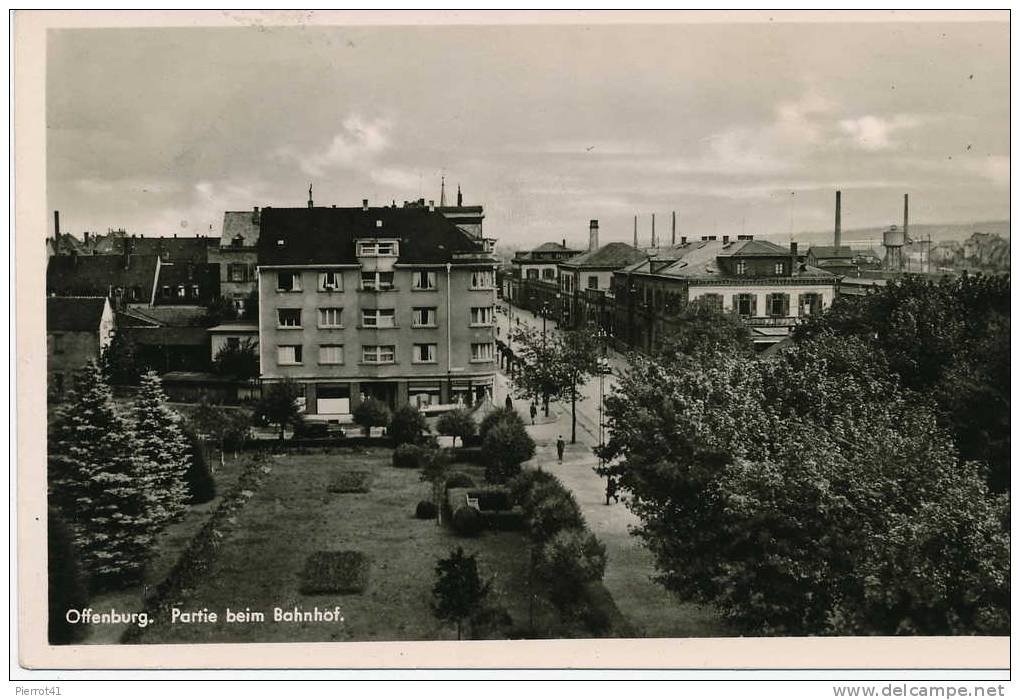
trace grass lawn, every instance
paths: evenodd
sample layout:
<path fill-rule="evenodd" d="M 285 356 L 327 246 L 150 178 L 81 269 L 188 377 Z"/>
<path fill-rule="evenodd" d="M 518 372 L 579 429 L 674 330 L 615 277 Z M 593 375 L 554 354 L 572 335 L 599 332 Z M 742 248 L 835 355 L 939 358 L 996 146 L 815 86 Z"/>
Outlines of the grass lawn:
<path fill-rule="evenodd" d="M 436 561 L 459 545 L 478 556 L 480 572 L 492 581 L 491 601 L 507 608 L 520 637 L 527 633 L 529 616 L 527 589 L 528 542 L 520 532 L 486 532 L 476 538 L 460 538 L 434 521 L 414 519 L 415 504 L 428 497 L 429 486 L 419 481 L 418 471 L 393 468 L 391 450 L 383 448 L 350 448 L 326 454 L 291 454 L 275 456 L 271 474 L 257 494 L 236 516 L 236 524 L 226 537 L 206 581 L 182 601 L 181 610 L 213 610 L 220 616 L 216 623 L 184 624 L 161 620 L 145 629 L 142 643 L 435 640 L 456 638 L 455 628 L 435 620 L 430 607 Z M 309 555 L 321 551 L 361 552 L 368 560 L 367 586 L 362 594 L 301 594 L 302 577 Z M 340 606 L 344 622 L 273 622 L 273 608 L 311 610 L 317 606 L 321 611 Z M 339 471 L 367 471 L 373 475 L 369 493 L 331 493 L 328 487 Z M 577 636 L 569 629 L 564 629 L 550 605 L 540 600 L 534 607 L 537 636 Z M 227 607 L 232 611 L 249 609 L 266 613 L 265 622 L 228 623 L 224 620 Z M 474 471 L 457 465 L 453 469 Z"/>

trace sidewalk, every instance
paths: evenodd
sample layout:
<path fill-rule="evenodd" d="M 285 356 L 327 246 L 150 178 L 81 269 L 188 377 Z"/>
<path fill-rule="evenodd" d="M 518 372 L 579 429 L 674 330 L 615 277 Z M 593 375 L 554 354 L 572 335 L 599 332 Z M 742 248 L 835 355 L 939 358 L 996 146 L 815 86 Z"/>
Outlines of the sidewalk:
<path fill-rule="evenodd" d="M 633 626 L 637 637 L 723 637 L 728 633 L 722 622 L 711 610 L 695 604 L 678 602 L 660 585 L 650 580 L 654 570 L 653 557 L 638 538 L 630 534 L 629 528 L 639 524 L 639 519 L 622 503 L 605 506 L 605 480 L 592 470 L 597 461 L 590 448 L 596 441 L 591 437 L 590 426 L 583 425 L 579 415 L 576 445 L 570 445 L 570 405 L 554 405 L 559 415 L 557 422 L 527 427 L 528 432 L 536 442 L 536 455 L 523 468 L 540 469 L 554 473 L 574 495 L 591 530 L 606 546 L 607 560 L 604 584 L 621 612 Z M 559 434 L 568 442 L 563 464 L 557 462 L 555 444 Z"/>

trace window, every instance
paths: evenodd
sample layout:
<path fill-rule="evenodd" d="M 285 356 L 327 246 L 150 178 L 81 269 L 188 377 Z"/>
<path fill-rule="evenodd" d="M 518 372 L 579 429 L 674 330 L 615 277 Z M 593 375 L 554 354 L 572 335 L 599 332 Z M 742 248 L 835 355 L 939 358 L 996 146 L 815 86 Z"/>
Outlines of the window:
<path fill-rule="evenodd" d="M 287 292 L 296 291 L 301 291 L 300 276 L 293 272 L 279 272 L 277 275 L 278 280 L 277 291 L 283 291 Z"/>
<path fill-rule="evenodd" d="M 384 291 L 393 289 L 394 272 L 361 272 L 362 290 Z"/>
<path fill-rule="evenodd" d="M 228 266 L 228 281 L 233 282 L 243 282 L 248 281 L 248 277 L 249 265 L 242 263 L 230 263 Z"/>
<path fill-rule="evenodd" d="M 572 288 L 573 282 L 573 277 L 570 275 L 561 275 L 561 285 L 564 292 L 570 292 Z"/>
<path fill-rule="evenodd" d="M 299 345 L 281 345 L 277 347 L 278 355 L 278 365 L 290 365 L 301 364 L 303 360 L 302 355 L 303 346 Z"/>
<path fill-rule="evenodd" d="M 318 309 L 318 324 L 319 328 L 342 328 L 342 308 L 338 307 L 326 307 Z"/>
<path fill-rule="evenodd" d="M 130 288 L 129 295 L 130 300 L 135 301 L 139 299 L 141 295 L 141 291 L 139 287 L 135 286 Z"/>
<path fill-rule="evenodd" d="M 822 309 L 822 295 L 818 293 L 804 293 L 799 295 L 799 315 L 803 316 L 808 315 L 813 315 L 819 313 Z"/>
<path fill-rule="evenodd" d="M 539 271 L 533 268 L 532 269 L 528 269 L 526 274 L 528 279 L 538 279 L 539 275 Z"/>
<path fill-rule="evenodd" d="M 362 359 L 364 363 L 373 364 L 390 364 L 395 362 L 395 346 L 391 345 L 365 345 L 363 348 L 363 355 Z"/>
<path fill-rule="evenodd" d="M 723 308 L 723 297 L 721 294 L 713 293 L 703 294 L 700 298 L 701 302 L 706 308 L 710 308 L 721 312 Z"/>
<path fill-rule="evenodd" d="M 781 276 L 786 274 L 786 267 L 785 263 L 781 262 L 777 262 L 774 266 L 774 272 L 776 276 Z"/>
<path fill-rule="evenodd" d="M 369 328 L 391 328 L 395 327 L 395 309 L 362 309 L 362 326 Z"/>
<path fill-rule="evenodd" d="M 775 293 L 768 296 L 768 312 L 771 317 L 783 317 L 788 316 L 789 302 L 789 295 L 782 293 Z"/>
<path fill-rule="evenodd" d="M 598 289 L 599 287 L 598 275 L 592 275 L 588 276 L 587 283 L 587 289 Z"/>
<path fill-rule="evenodd" d="M 412 274 L 412 288 L 415 290 L 436 290 L 436 275 L 435 271 L 423 271 L 414 271 Z"/>
<path fill-rule="evenodd" d="M 493 343 L 471 343 L 471 362 L 481 362 L 492 361 L 494 357 L 494 347 Z"/>
<path fill-rule="evenodd" d="M 746 261 L 741 260 L 736 263 L 736 275 L 743 275 L 747 273 L 747 265 Z"/>
<path fill-rule="evenodd" d="M 471 283 L 471 289 L 488 289 L 494 287 L 494 273 L 490 270 L 477 270 L 472 272 Z"/>
<path fill-rule="evenodd" d="M 240 337 L 227 337 L 225 343 L 226 347 L 232 350 L 238 350 L 240 347 Z"/>
<path fill-rule="evenodd" d="M 301 309 L 278 309 L 278 328 L 299 328 L 302 326 L 301 321 Z"/>
<path fill-rule="evenodd" d="M 162 288 L 162 296 L 165 298 L 169 298 L 171 295 L 171 290 L 169 286 L 165 285 Z"/>
<path fill-rule="evenodd" d="M 738 314 L 742 316 L 755 316 L 757 311 L 756 306 L 756 295 L 748 294 L 738 294 L 735 299 L 736 303 L 735 304 Z"/>
<path fill-rule="evenodd" d="M 342 280 L 342 273 L 335 271 L 327 271 L 319 273 L 319 291 L 339 291 L 343 289 Z"/>
<path fill-rule="evenodd" d="M 437 325 L 436 307 L 413 307 L 412 324 L 415 327 L 433 327 Z"/>
<path fill-rule="evenodd" d="M 190 290 L 192 298 L 197 299 L 200 297 L 200 291 L 198 285 L 192 285 Z"/>
<path fill-rule="evenodd" d="M 397 241 L 361 241 L 358 246 L 358 257 L 397 256 Z"/>
<path fill-rule="evenodd" d="M 330 344 L 332 345 L 319 345 L 319 355 L 318 364 L 343 364 L 343 345 Z"/>
<path fill-rule="evenodd" d="M 471 310 L 471 325 L 479 325 L 490 326 L 493 322 L 493 309 L 490 307 L 473 307 Z"/>
<path fill-rule="evenodd" d="M 185 288 L 183 285 L 179 285 L 176 290 L 176 296 L 181 299 L 185 298 L 186 294 Z"/>
<path fill-rule="evenodd" d="M 412 361 L 415 363 L 436 363 L 436 351 L 437 345 L 432 342 L 427 344 L 413 344 L 413 350 Z"/>
<path fill-rule="evenodd" d="M 546 280 L 552 280 L 556 278 L 556 270 L 552 268 L 544 268 L 542 271 L 542 278 Z"/>

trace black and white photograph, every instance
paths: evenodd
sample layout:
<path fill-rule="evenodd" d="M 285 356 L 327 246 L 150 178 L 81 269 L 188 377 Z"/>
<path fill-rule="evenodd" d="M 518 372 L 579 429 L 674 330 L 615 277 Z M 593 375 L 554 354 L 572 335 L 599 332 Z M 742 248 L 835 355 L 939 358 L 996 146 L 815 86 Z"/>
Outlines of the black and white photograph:
<path fill-rule="evenodd" d="M 37 114 L 45 188 L 35 217 L 22 221 L 17 256 L 45 267 L 44 284 L 17 289 L 45 306 L 45 385 L 20 385 L 45 401 L 45 461 L 35 464 L 47 556 L 37 555 L 48 647 L 160 648 L 187 645 L 395 642 L 573 641 L 906 638 L 1000 639 L 1007 664 L 1010 623 L 1010 13 L 771 13 L 713 13 L 550 16 L 495 22 L 435 12 L 428 21 L 296 21 L 290 14 L 190 13 L 189 21 L 54 27 L 45 30 L 44 112 Z"/>

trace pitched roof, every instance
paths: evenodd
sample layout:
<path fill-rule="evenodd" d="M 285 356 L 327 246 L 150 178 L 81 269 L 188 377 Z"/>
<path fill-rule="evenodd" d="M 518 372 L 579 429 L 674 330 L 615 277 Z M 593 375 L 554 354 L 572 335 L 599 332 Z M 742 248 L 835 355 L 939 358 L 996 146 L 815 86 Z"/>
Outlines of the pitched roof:
<path fill-rule="evenodd" d="M 219 246 L 220 239 L 215 237 L 132 237 L 121 239 L 118 244 L 118 252 L 123 252 L 124 246 L 129 246 L 133 254 L 144 255 L 159 255 L 164 262 L 181 262 L 204 263 L 208 262 L 208 250 Z"/>
<path fill-rule="evenodd" d="M 733 241 L 726 243 L 719 240 L 703 240 L 682 244 L 658 251 L 655 255 L 627 266 L 621 272 L 636 274 L 653 274 L 684 278 L 724 278 L 729 276 L 720 269 L 717 258 L 723 257 L 756 257 L 791 256 L 789 250 L 768 241 Z M 834 277 L 833 274 L 816 267 L 804 266 L 797 275 L 813 277 Z"/>
<path fill-rule="evenodd" d="M 111 288 L 141 288 L 144 298 L 150 295 L 155 282 L 158 259 L 155 255 L 130 255 L 127 259 L 122 255 L 56 255 L 49 258 L 47 268 L 47 291 L 62 294 L 108 295 Z"/>
<path fill-rule="evenodd" d="M 225 211 L 220 245 L 224 248 L 234 245 L 235 238 L 240 238 L 244 247 L 253 247 L 257 245 L 259 238 L 259 223 L 261 214 L 255 211 Z"/>
<path fill-rule="evenodd" d="M 553 242 L 546 242 L 528 252 L 536 253 L 539 252 L 578 252 L 559 243 Z"/>
<path fill-rule="evenodd" d="M 354 240 L 361 238 L 399 238 L 399 263 L 437 263 L 452 262 L 457 254 L 473 254 L 482 262 L 496 262 L 490 255 L 485 253 L 481 242 L 474 239 L 441 214 L 417 207 L 382 207 L 365 209 L 359 208 L 308 207 L 302 208 L 266 208 L 262 210 L 258 250 L 259 265 L 352 264 L 358 264 Z"/>
<path fill-rule="evenodd" d="M 565 266 L 584 268 L 609 268 L 616 269 L 644 259 L 646 255 L 641 251 L 626 243 L 620 242 L 611 242 L 593 251 L 588 251 L 560 263 Z"/>
<path fill-rule="evenodd" d="M 152 326 L 183 328 L 193 328 L 198 327 L 205 328 L 208 316 L 208 310 L 201 306 L 194 306 L 181 305 L 175 306 L 130 307 L 122 314 L 132 318 L 137 322 L 131 325 L 147 327 Z"/>
<path fill-rule="evenodd" d="M 812 256 L 817 259 L 824 258 L 852 258 L 854 254 L 853 250 L 848 246 L 812 246 L 808 251 L 808 255 Z"/>
<path fill-rule="evenodd" d="M 101 319 L 108 301 L 106 297 L 48 297 L 46 315 L 47 331 L 98 331 Z"/>
<path fill-rule="evenodd" d="M 721 243 L 717 241 L 709 241 L 709 243 L 717 243 L 721 246 L 718 255 L 722 256 L 759 257 L 786 256 L 792 254 L 789 249 L 771 242 L 763 240 L 738 240 L 727 243 Z"/>

